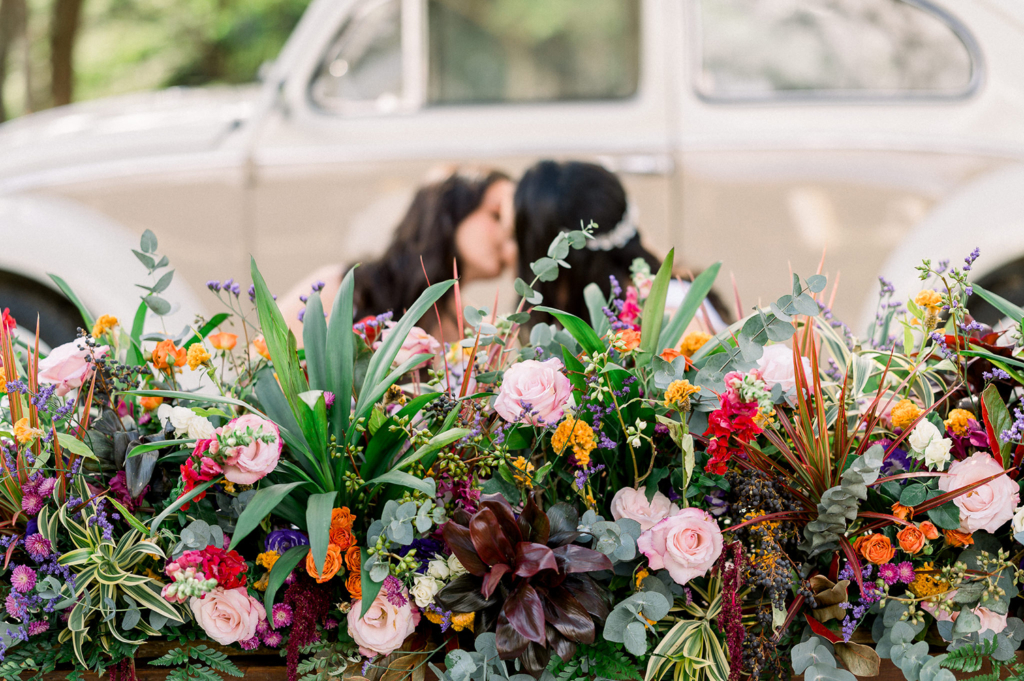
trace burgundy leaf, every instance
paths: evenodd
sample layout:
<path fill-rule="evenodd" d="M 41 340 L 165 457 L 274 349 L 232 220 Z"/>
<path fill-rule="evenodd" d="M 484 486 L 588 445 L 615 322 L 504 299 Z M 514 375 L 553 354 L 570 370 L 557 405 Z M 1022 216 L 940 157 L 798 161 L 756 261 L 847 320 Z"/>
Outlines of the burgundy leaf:
<path fill-rule="evenodd" d="M 575 599 L 581 604 L 592 617 L 602 621 L 607 617 L 610 611 L 610 606 L 607 599 L 607 591 L 588 575 L 584 574 L 579 574 L 568 577 L 563 584 Z"/>
<path fill-rule="evenodd" d="M 514 557 L 514 549 L 509 539 L 502 530 L 495 515 L 490 509 L 483 508 L 472 517 L 469 526 L 470 536 L 474 547 L 481 560 L 486 564 L 491 566 L 501 563 L 512 564 Z"/>
<path fill-rule="evenodd" d="M 561 546 L 569 543 L 579 536 L 577 529 L 579 517 L 575 509 L 564 503 L 557 503 L 547 510 L 547 515 L 549 520 L 550 534 L 548 542 L 548 546 Z"/>
<path fill-rule="evenodd" d="M 514 511 L 505 498 L 500 495 L 486 495 L 480 505 L 480 509 L 488 509 L 493 513 L 499 525 L 504 532 L 509 541 L 513 544 L 523 541 L 522 532 L 516 520 Z"/>
<path fill-rule="evenodd" d="M 581 603 L 565 587 L 558 587 L 547 592 L 545 603 L 545 615 L 549 624 L 555 627 L 558 632 L 570 640 L 579 643 L 592 644 L 595 639 L 595 626 L 589 614 Z"/>
<path fill-rule="evenodd" d="M 490 599 L 494 591 L 500 583 L 502 577 L 506 574 L 511 572 L 511 567 L 503 563 L 492 566 L 490 571 L 484 578 L 481 588 L 481 592 L 485 598 Z"/>
<path fill-rule="evenodd" d="M 579 573 L 613 569 L 611 562 L 607 556 L 597 551 L 580 546 L 571 544 L 554 549 L 554 553 L 566 573 Z"/>
<path fill-rule="evenodd" d="M 472 541 L 470 530 L 466 527 L 450 521 L 443 526 L 442 535 L 446 543 L 468 572 L 479 577 L 487 573 L 488 568 L 481 560 Z"/>
<path fill-rule="evenodd" d="M 546 545 L 550 536 L 550 522 L 547 516 L 536 502 L 535 495 L 531 493 L 524 508 L 517 521 L 525 541 L 533 542 Z"/>
<path fill-rule="evenodd" d="M 578 645 L 562 635 L 553 627 L 549 624 L 546 628 L 547 641 L 549 648 L 553 650 L 564 662 L 568 662 L 575 653 Z"/>
<path fill-rule="evenodd" d="M 547 667 L 549 663 L 551 654 L 550 650 L 543 645 L 531 642 L 527 647 L 526 651 L 521 660 L 525 671 L 530 674 L 535 678 L 539 678 Z"/>
<path fill-rule="evenodd" d="M 543 544 L 527 542 L 521 542 L 516 545 L 515 565 L 516 563 L 516 575 L 522 577 L 532 577 L 542 570 L 558 570 L 558 565 L 552 550 Z"/>
<path fill-rule="evenodd" d="M 521 657 L 525 653 L 526 649 L 530 642 L 516 631 L 511 625 L 503 611 L 498 618 L 496 633 L 496 645 L 500 659 L 505 660 Z"/>
<path fill-rule="evenodd" d="M 477 612 L 485 609 L 497 603 L 497 598 L 485 598 L 481 593 L 481 578 L 471 575 L 461 575 L 439 591 L 435 598 L 436 602 L 446 610 L 457 612 Z"/>
<path fill-rule="evenodd" d="M 516 589 L 512 591 L 505 603 L 502 611 L 511 625 L 522 637 L 543 645 L 545 641 L 544 623 L 545 621 L 543 605 L 539 596 L 533 587 L 528 584 L 525 580 L 521 580 Z"/>

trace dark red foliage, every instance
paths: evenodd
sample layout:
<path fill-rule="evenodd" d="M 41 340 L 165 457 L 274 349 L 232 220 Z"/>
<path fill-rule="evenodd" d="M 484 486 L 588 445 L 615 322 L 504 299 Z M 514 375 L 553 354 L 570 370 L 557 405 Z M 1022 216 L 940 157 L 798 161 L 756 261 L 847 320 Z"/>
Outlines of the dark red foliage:
<path fill-rule="evenodd" d="M 547 666 L 552 651 L 566 661 L 574 654 L 578 643 L 594 643 L 596 631 L 595 619 L 602 622 L 609 612 L 607 592 L 585 573 L 612 569 L 611 561 L 604 554 L 572 543 L 577 537 L 578 514 L 567 504 L 556 504 L 546 513 L 540 509 L 532 495 L 519 517 L 501 495 L 483 497 L 476 513 L 471 516 L 462 514 L 445 524 L 442 534 L 449 547 L 469 573 L 454 580 L 437 594 L 436 601 L 442 607 L 453 612 L 477 612 L 475 632 L 494 630 L 500 659 L 520 658 L 527 672 L 538 678 Z"/>
<path fill-rule="evenodd" d="M 289 681 L 297 681 L 299 677 L 297 668 L 300 660 L 300 649 L 320 640 L 317 623 L 323 621 L 330 609 L 331 601 L 330 591 L 327 584 L 319 584 L 304 574 L 299 574 L 295 582 L 288 587 L 283 601 L 293 609 L 293 620 L 287 646 L 287 665 Z"/>
<path fill-rule="evenodd" d="M 109 673 L 110 681 L 137 681 L 135 666 L 133 658 L 125 658 L 106 669 Z"/>
<path fill-rule="evenodd" d="M 742 584 L 742 573 L 743 555 L 740 542 L 735 542 L 727 546 L 721 557 L 722 591 L 722 608 L 718 618 L 719 628 L 726 633 L 726 641 L 730 659 L 730 668 L 729 681 L 739 681 L 743 669 L 742 648 L 746 633 L 742 620 L 741 602 L 739 594 Z"/>

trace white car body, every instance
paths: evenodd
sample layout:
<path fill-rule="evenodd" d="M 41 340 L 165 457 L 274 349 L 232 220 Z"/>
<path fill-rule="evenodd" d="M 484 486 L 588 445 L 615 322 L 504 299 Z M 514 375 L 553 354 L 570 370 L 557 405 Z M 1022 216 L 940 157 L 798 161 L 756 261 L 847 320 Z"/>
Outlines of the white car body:
<path fill-rule="evenodd" d="M 139 300 L 131 283 L 144 283 L 144 270 L 129 253 L 145 228 L 154 231 L 185 287 L 168 293 L 190 311 L 204 308 L 191 293 L 210 279 L 248 280 L 250 254 L 277 293 L 325 263 L 353 261 L 382 250 L 416 186 L 440 162 L 484 164 L 517 173 L 541 157 L 596 159 L 620 173 L 639 209 L 644 237 L 659 252 L 675 245 L 682 261 L 696 270 L 723 259 L 720 292 L 731 301 L 730 271 L 746 306 L 786 293 L 792 271 L 807 275 L 816 271 L 826 249 L 824 271 L 841 279 L 835 305 L 837 316 L 861 324 L 872 317 L 879 275 L 894 279 L 901 294 L 913 292 L 919 258 L 962 257 L 981 246 L 975 278 L 1013 265 L 1024 253 L 1024 6 L 1014 0 L 914 0 L 907 4 L 938 17 L 965 43 L 973 61 L 970 81 L 957 96 L 876 96 L 829 92 L 731 99 L 701 91 L 701 5 L 695 0 L 639 0 L 639 74 L 635 95 L 607 101 L 430 105 L 427 100 L 428 0 L 389 0 L 401 4 L 402 93 L 388 106 L 337 113 L 316 106 L 310 87 L 339 29 L 377 0 L 314 0 L 259 87 L 170 90 L 82 103 L 25 117 L 0 126 L 0 271 L 20 272 L 50 286 L 43 272 L 63 273 L 92 311 L 130 318 Z M 96 261 L 117 262 L 116 273 Z"/>

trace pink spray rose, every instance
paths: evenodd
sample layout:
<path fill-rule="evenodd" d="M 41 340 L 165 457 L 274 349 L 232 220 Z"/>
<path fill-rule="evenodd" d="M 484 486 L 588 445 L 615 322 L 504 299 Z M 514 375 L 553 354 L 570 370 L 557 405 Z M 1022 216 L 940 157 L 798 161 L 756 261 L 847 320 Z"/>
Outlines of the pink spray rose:
<path fill-rule="evenodd" d="M 390 602 L 382 589 L 364 616 L 360 619 L 361 600 L 354 601 L 347 617 L 349 633 L 358 645 L 360 653 L 368 658 L 377 655 L 386 656 L 401 647 L 406 638 L 415 630 L 417 613 L 408 596 L 402 606 L 397 606 Z"/>
<path fill-rule="evenodd" d="M 1016 507 L 1019 503 L 1019 488 L 1015 482 L 1003 475 L 952 500 L 960 508 L 961 532 L 972 533 L 981 530 L 992 533 L 996 531 L 1012 518 Z M 958 489 L 1003 471 L 1003 467 L 988 452 L 977 452 L 969 458 L 952 463 L 948 471 L 948 475 L 940 477 L 938 486 L 941 491 L 946 492 Z"/>
<path fill-rule="evenodd" d="M 394 365 L 400 365 L 420 354 L 427 354 L 436 355 L 441 351 L 442 347 L 440 342 L 421 328 L 414 326 L 408 334 L 394 360 Z M 381 336 L 381 341 L 386 340 L 393 331 L 393 322 L 389 327 L 384 330 Z M 429 362 L 429 359 L 418 366 L 422 367 Z"/>
<path fill-rule="evenodd" d="M 656 491 L 650 504 L 647 500 L 644 486 L 637 489 L 627 487 L 619 490 L 614 496 L 611 503 L 611 512 L 614 519 L 626 518 L 636 521 L 640 524 L 641 530 L 645 532 L 662 520 L 674 514 L 678 514 L 682 509 L 671 503 L 667 497 Z"/>
<path fill-rule="evenodd" d="M 84 340 L 80 338 L 63 345 L 54 348 L 47 357 L 39 362 L 39 369 L 38 378 L 40 383 L 56 385 L 55 393 L 59 396 L 64 396 L 73 389 L 81 387 L 88 379 L 94 370 L 94 364 L 85 360 L 89 357 L 97 358 L 104 357 L 110 348 L 104 345 L 91 349 L 86 346 Z"/>
<path fill-rule="evenodd" d="M 792 349 L 788 346 L 779 344 L 764 347 L 763 353 L 757 364 L 768 389 L 772 389 L 776 384 L 780 385 L 783 393 L 787 393 L 796 387 L 796 373 Z M 804 374 L 808 387 L 813 387 L 812 380 L 812 369 L 808 357 L 801 357 Z"/>
<path fill-rule="evenodd" d="M 559 421 L 571 396 L 572 388 L 570 381 L 562 372 L 563 365 L 556 357 L 542 362 L 535 360 L 526 360 L 512 366 L 505 372 L 502 384 L 494 404 L 495 411 L 507 421 L 512 423 L 519 422 L 527 405 L 532 412 L 525 415 L 525 421 L 537 425 L 543 423 L 553 425 Z"/>
<path fill-rule="evenodd" d="M 714 518 L 704 511 L 696 508 L 688 508 L 659 522 L 640 536 L 637 542 L 638 549 L 646 556 L 652 569 L 666 569 L 675 582 L 682 585 L 694 578 L 705 575 L 722 553 L 723 547 L 722 534 Z"/>
<path fill-rule="evenodd" d="M 218 430 L 219 453 L 224 456 L 224 475 L 228 481 L 240 484 L 252 484 L 261 479 L 276 468 L 283 445 L 277 426 L 272 422 L 252 414 L 248 414 L 232 421 Z"/>
<path fill-rule="evenodd" d="M 190 607 L 197 621 L 209 638 L 222 645 L 226 645 L 250 639 L 255 635 L 258 623 L 266 618 L 265 608 L 259 601 L 249 596 L 245 587 L 240 587 L 228 590 L 220 586 L 200 598 L 191 598 Z"/>

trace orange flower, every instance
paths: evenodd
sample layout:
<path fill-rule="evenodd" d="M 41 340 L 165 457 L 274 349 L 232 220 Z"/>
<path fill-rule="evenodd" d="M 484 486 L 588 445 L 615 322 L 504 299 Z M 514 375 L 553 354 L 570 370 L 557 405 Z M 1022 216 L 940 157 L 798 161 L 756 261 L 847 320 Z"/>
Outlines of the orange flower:
<path fill-rule="evenodd" d="M 359 546 L 354 546 L 349 547 L 345 555 L 345 566 L 351 571 L 358 573 L 361 568 L 361 552 Z"/>
<path fill-rule="evenodd" d="M 218 333 L 212 334 L 207 337 L 213 347 L 218 350 L 230 351 L 236 346 L 238 335 L 226 332 L 220 332 Z"/>
<path fill-rule="evenodd" d="M 345 586 L 353 600 L 357 600 L 361 598 L 361 576 L 359 572 L 351 572 L 346 580 Z"/>
<path fill-rule="evenodd" d="M 888 537 L 882 534 L 873 534 L 859 538 L 855 546 L 866 560 L 874 564 L 879 565 L 889 562 L 895 556 L 895 550 L 892 546 Z"/>
<path fill-rule="evenodd" d="M 910 400 L 904 399 L 894 405 L 890 413 L 890 418 L 893 428 L 900 429 L 906 429 L 918 418 L 922 411 L 919 407 Z"/>
<path fill-rule="evenodd" d="M 176 348 L 173 341 L 169 339 L 159 342 L 152 354 L 152 362 L 157 369 L 164 370 L 169 370 L 174 367 L 180 367 L 185 365 L 187 353 L 184 348 Z"/>
<path fill-rule="evenodd" d="M 913 517 L 914 512 L 912 507 L 903 506 L 898 502 L 891 505 L 892 514 L 896 517 L 902 520 L 906 520 Z"/>
<path fill-rule="evenodd" d="M 636 349 L 640 345 L 641 336 L 640 332 L 630 329 L 625 329 L 617 333 L 613 341 L 613 346 L 623 352 L 630 352 Z"/>
<path fill-rule="evenodd" d="M 940 534 L 935 525 L 930 521 L 924 521 L 918 526 L 928 540 L 934 540 L 939 538 Z"/>
<path fill-rule="evenodd" d="M 681 341 L 679 348 L 682 354 L 687 357 L 691 357 L 713 337 L 709 333 L 699 331 L 692 331 L 686 334 Z"/>
<path fill-rule="evenodd" d="M 663 350 L 660 357 L 666 361 L 671 362 L 682 355 L 679 351 L 671 348 L 666 348 L 668 349 Z"/>
<path fill-rule="evenodd" d="M 271 357 L 263 336 L 262 335 L 253 340 L 252 345 L 257 352 L 257 353 L 269 361 Z"/>
<path fill-rule="evenodd" d="M 351 529 L 356 518 L 346 506 L 341 508 L 336 508 L 332 510 L 331 528 L 347 529 Z"/>
<path fill-rule="evenodd" d="M 331 527 L 329 535 L 329 543 L 337 546 L 340 551 L 346 551 L 355 544 L 356 539 L 350 528 L 339 528 Z"/>
<path fill-rule="evenodd" d="M 309 576 L 315 578 L 318 583 L 323 583 L 328 581 L 332 578 L 342 569 L 344 562 L 341 551 L 337 545 L 333 544 L 329 544 L 327 553 L 322 572 L 317 574 L 312 551 L 311 549 L 307 555 L 306 562 L 306 569 Z"/>
<path fill-rule="evenodd" d="M 957 547 L 962 546 L 973 545 L 974 541 L 972 535 L 968 533 L 961 532 L 957 530 L 944 530 L 945 537 L 950 546 Z"/>
<path fill-rule="evenodd" d="M 43 435 L 43 431 L 37 428 L 31 427 L 29 417 L 23 417 L 16 422 L 13 429 L 15 437 L 19 443 L 27 445 L 33 443 L 35 440 Z"/>
<path fill-rule="evenodd" d="M 926 540 L 924 533 L 916 526 L 911 525 L 905 527 L 897 533 L 897 538 L 901 549 L 905 552 L 912 555 L 917 553 L 924 547 Z"/>
<path fill-rule="evenodd" d="M 158 408 L 164 401 L 162 397 L 156 396 L 144 396 L 139 398 L 140 406 L 146 411 L 152 411 Z"/>

